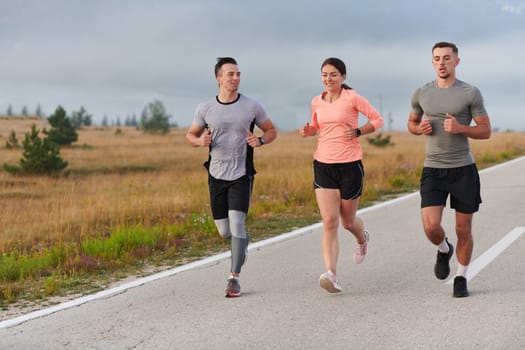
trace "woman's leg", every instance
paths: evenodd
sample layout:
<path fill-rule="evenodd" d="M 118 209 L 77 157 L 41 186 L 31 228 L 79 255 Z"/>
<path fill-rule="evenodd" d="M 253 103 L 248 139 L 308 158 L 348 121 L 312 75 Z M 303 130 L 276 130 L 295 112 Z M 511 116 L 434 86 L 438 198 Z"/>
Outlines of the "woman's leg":
<path fill-rule="evenodd" d="M 347 200 L 342 200 L 341 203 L 340 213 L 342 226 L 352 234 L 354 235 L 358 244 L 365 244 L 364 224 L 361 218 L 357 217 L 356 214 L 358 206 L 359 200 L 357 197 L 357 199 Z"/>
<path fill-rule="evenodd" d="M 339 216 L 339 210 L 341 203 L 340 193 L 338 189 L 333 189 L 317 188 L 315 190 L 316 196 L 322 219 L 323 227 L 322 246 L 322 250 L 325 267 L 327 271 L 331 271 L 336 275 L 337 262 L 339 249 L 338 238 Z"/>

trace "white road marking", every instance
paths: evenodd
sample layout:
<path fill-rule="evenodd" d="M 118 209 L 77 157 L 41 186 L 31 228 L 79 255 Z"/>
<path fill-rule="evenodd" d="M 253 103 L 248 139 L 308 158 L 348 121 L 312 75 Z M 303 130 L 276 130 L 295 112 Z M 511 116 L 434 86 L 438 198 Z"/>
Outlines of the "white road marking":
<path fill-rule="evenodd" d="M 466 278 L 469 280 L 473 279 L 478 273 L 490 263 L 507 248 L 525 232 L 525 227 L 516 227 L 476 259 L 472 262 L 469 265 Z M 453 284 L 454 277 L 453 277 L 444 284 Z"/>
<path fill-rule="evenodd" d="M 138 279 L 122 285 L 78 298 L 40 310 L 35 311 L 10 319 L 0 321 L 0 329 L 12 327 L 36 318 L 42 317 L 95 300 L 121 293 L 129 289 L 163 278 L 167 277 L 202 266 L 205 266 L 230 257 L 229 251 L 200 260 L 191 263 Z M 309 233 L 322 227 L 322 223 L 318 223 L 260 241 L 254 243 L 249 245 L 248 250 L 256 249 Z M 370 211 L 375 209 L 394 204 L 418 194 L 418 192 L 414 192 L 386 202 L 379 203 L 376 205 L 358 210 L 358 214 Z"/>
<path fill-rule="evenodd" d="M 111 296 L 141 285 L 170 276 L 199 267 L 208 265 L 230 257 L 231 253 L 228 251 L 184 265 L 167 270 L 148 276 L 127 283 L 116 287 L 100 291 L 94 294 L 88 295 L 46 308 L 41 310 L 34 311 L 14 318 L 5 320 L 0 322 L 0 329 L 14 326 L 28 321 L 37 318 L 45 316 L 95 300 Z M 319 223 L 283 234 L 261 241 L 249 245 L 248 250 L 258 249 L 258 248 L 308 233 L 323 226 Z"/>
<path fill-rule="evenodd" d="M 230 252 L 226 252 L 197 261 L 136 280 L 110 289 L 104 290 L 94 294 L 85 296 L 44 309 L 35 311 L 15 318 L 5 320 L 0 322 L 0 329 L 11 327 L 28 321 L 37 318 L 42 317 L 95 300 L 121 293 L 127 290 L 144 284 L 198 267 L 207 265 L 230 257 Z M 321 222 L 307 227 L 302 228 L 252 244 L 247 248 L 250 250 L 255 249 L 272 244 L 310 232 L 315 229 L 322 227 Z M 401 201 L 406 200 L 419 194 L 419 191 L 407 194 L 386 202 L 379 203 L 373 206 L 358 210 L 357 215 L 380 208 L 396 204 Z M 525 157 L 521 157 L 486 169 L 481 170 L 480 173 L 493 170 L 499 167 L 508 165 L 525 159 Z M 517 235 L 521 235 L 525 229 L 523 226 L 521 232 Z M 469 269 L 474 269 L 470 264 Z M 476 273 L 482 268 L 487 265 L 483 265 Z M 450 281 L 445 283 L 451 283 Z"/>

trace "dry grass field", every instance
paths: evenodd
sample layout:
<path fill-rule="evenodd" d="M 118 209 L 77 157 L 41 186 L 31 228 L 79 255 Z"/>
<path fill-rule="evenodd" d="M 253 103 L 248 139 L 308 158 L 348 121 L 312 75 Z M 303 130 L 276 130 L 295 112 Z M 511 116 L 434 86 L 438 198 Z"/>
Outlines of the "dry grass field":
<path fill-rule="evenodd" d="M 78 240 L 87 235 L 92 235 L 123 225 L 134 223 L 176 222 L 189 215 L 209 213 L 205 168 L 201 166 L 208 156 L 205 148 L 191 148 L 185 141 L 185 130 L 172 130 L 167 136 L 149 135 L 133 128 L 119 127 L 120 133 L 114 128 L 87 128 L 79 131 L 79 138 L 73 147 L 61 148 L 61 157 L 69 162 L 68 175 L 56 178 L 41 176 L 16 177 L 0 169 L 0 201 L 2 208 L 0 219 L 0 253 L 15 248 L 31 250 L 60 241 Z M 256 163 L 257 171 L 251 216 L 264 215 L 266 211 L 278 210 L 291 204 L 300 205 L 316 204 L 312 189 L 311 161 L 317 138 L 301 138 L 294 132 L 281 133 L 273 144 L 256 150 Z M 362 140 L 366 178 L 366 193 L 370 198 L 364 198 L 365 202 L 376 200 L 374 193 L 396 192 L 414 184 L 423 160 L 424 138 L 401 132 L 383 132 L 391 136 L 392 147 L 375 147 Z M 480 167 L 525 152 L 525 133 L 494 133 L 490 140 L 471 141 L 473 152 Z M 2 163 L 17 164 L 22 155 L 22 149 L 9 150 L 2 146 L 12 130 L 16 130 L 20 144 L 34 122 L 39 130 L 46 126 L 44 119 L 0 119 L 0 157 Z"/>
<path fill-rule="evenodd" d="M 107 128 L 90 127 L 78 131 L 79 139 L 73 146 L 62 148 L 59 155 L 68 162 L 67 174 L 57 177 L 35 176 L 14 176 L 0 168 L 0 253 L 4 255 L 29 256 L 58 245 L 79 244 L 93 238 L 101 239 L 108 238 L 116 231 L 128 227 L 164 227 L 169 233 L 177 231 L 177 237 L 195 235 L 197 241 L 209 236 L 213 238 L 212 245 L 219 241 L 211 223 L 205 170 L 201 164 L 207 159 L 207 149 L 190 147 L 185 140 L 185 130 L 175 129 L 165 136 L 146 134 L 131 127 Z M 319 220 L 312 184 L 312 154 L 316 145 L 316 138 L 300 138 L 297 132 L 282 132 L 273 144 L 256 149 L 255 156 L 257 174 L 248 228 L 255 240 Z M 416 190 L 423 159 L 425 138 L 411 135 L 406 132 L 382 132 L 391 137 L 392 146 L 380 147 L 370 145 L 364 136 L 362 141 L 366 174 L 365 192 L 362 198 L 363 206 L 396 194 Z M 470 142 L 479 168 L 525 154 L 525 133 L 506 132 L 493 134 L 490 140 Z M 0 158 L 3 163 L 18 164 L 23 152 L 21 148 L 10 150 L 4 146 L 11 132 L 15 130 L 20 144 L 33 123 L 40 130 L 47 125 L 45 120 L 33 118 L 4 118 L 0 119 Z"/>

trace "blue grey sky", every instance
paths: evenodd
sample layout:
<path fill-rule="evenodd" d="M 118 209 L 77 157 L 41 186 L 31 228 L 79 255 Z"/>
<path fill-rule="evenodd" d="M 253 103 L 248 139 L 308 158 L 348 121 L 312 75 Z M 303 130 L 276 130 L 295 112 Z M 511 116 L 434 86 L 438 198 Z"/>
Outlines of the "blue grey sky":
<path fill-rule="evenodd" d="M 457 69 L 457 77 L 480 88 L 494 128 L 525 131 L 525 0 L 367 0 L 291 0 L 287 1 L 213 0 L 180 1 L 176 0 L 1 0 L 0 8 L 0 114 L 11 105 L 15 113 L 25 106 L 32 112 L 39 103 L 46 114 L 51 114 L 59 104 L 70 112 L 84 107 L 99 124 L 105 114 L 110 121 L 140 114 L 146 103 L 161 99 L 173 121 L 184 127 L 190 126 L 197 103 L 216 95 L 217 89 L 213 72 L 216 56 L 232 56 L 237 58 L 242 75 L 240 92 L 261 101 L 279 129 L 291 130 L 299 127 L 310 119 L 309 107 L 311 98 L 322 91 L 320 64 L 327 57 L 339 57 L 347 63 L 347 82 L 381 111 L 386 120 L 385 129 L 404 130 L 410 107 L 410 97 L 415 88 L 435 78 L 431 63 L 431 46 L 438 41 L 453 41 L 458 45 L 461 62 Z"/>

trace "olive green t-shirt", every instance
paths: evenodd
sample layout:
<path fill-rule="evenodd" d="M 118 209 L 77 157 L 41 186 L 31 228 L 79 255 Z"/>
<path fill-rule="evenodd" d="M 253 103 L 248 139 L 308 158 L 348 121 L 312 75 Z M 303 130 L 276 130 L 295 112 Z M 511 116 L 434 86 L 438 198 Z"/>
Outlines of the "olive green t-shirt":
<path fill-rule="evenodd" d="M 473 117 L 487 115 L 484 105 L 482 95 L 476 87 L 456 79 L 453 85 L 448 88 L 439 88 L 436 81 L 429 82 L 415 91 L 411 99 L 412 113 L 420 117 L 427 116 L 430 120 L 432 127 L 432 134 L 427 135 L 426 150 L 424 166 L 436 168 L 453 168 L 473 164 L 474 159 L 470 151 L 468 137 L 462 134 L 454 134 L 444 131 L 444 122 L 448 113 L 454 116 L 460 124 L 467 125 L 471 124 Z"/>

